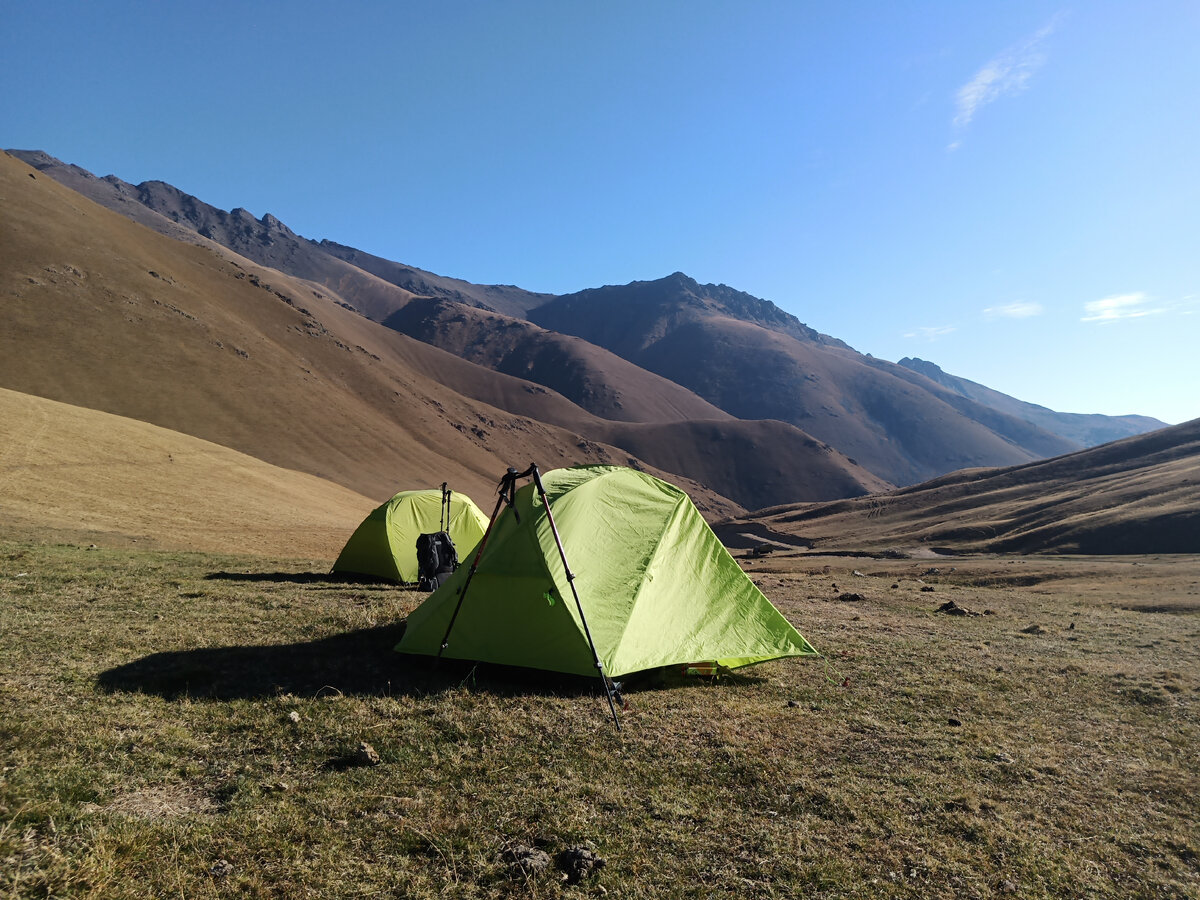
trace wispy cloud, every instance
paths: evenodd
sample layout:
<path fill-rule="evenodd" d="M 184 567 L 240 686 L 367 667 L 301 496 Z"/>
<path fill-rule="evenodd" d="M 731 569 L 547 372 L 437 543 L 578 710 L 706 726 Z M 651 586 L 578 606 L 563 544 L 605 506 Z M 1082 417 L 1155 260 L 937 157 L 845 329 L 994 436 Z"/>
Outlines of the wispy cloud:
<path fill-rule="evenodd" d="M 1034 317 L 1042 314 L 1044 310 L 1041 304 L 1035 302 L 1017 301 L 1000 306 L 987 308 L 982 312 L 987 319 L 1005 318 L 1020 319 Z"/>
<path fill-rule="evenodd" d="M 1034 74 L 1047 60 L 1042 48 L 1045 41 L 1055 31 L 1063 16 L 1059 13 L 1035 33 L 1002 52 L 984 65 L 956 94 L 954 125 L 959 131 L 969 125 L 983 107 L 1003 97 L 1017 94 L 1027 89 Z M 953 151 L 962 144 L 956 139 L 947 149 Z"/>
<path fill-rule="evenodd" d="M 955 326 L 950 325 L 948 326 L 920 327 L 904 334 L 904 338 L 916 339 L 920 339 L 928 341 L 934 341 L 957 330 Z"/>
<path fill-rule="evenodd" d="M 1112 322 L 1127 319 L 1140 318 L 1169 311 L 1167 307 L 1152 304 L 1149 296 L 1144 291 L 1125 294 L 1109 296 L 1100 300 L 1086 302 L 1084 306 L 1086 314 L 1080 320 L 1086 322 Z"/>

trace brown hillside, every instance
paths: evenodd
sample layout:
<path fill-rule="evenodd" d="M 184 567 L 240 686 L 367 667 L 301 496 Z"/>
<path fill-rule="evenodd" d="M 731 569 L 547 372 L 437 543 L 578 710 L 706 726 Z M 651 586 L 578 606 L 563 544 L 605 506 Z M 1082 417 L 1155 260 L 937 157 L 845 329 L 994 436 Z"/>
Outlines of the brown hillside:
<path fill-rule="evenodd" d="M 769 420 L 750 421 L 732 420 L 669 422 L 657 424 L 611 422 L 589 432 L 599 439 L 618 446 L 669 471 L 684 471 L 701 483 L 725 485 L 731 497 L 750 510 L 778 504 L 782 497 L 791 496 L 831 499 L 856 496 L 890 489 L 892 485 L 874 476 L 836 450 L 787 423 Z"/>
<path fill-rule="evenodd" d="M 248 553 L 285 558 L 332 559 L 376 501 L 314 476 L 275 467 L 227 448 L 141 422 L 0 388 L 0 520 L 6 538 L 42 538 L 169 549 Z"/>
<path fill-rule="evenodd" d="M 486 367 L 549 387 L 600 418 L 628 422 L 662 422 L 695 419 L 734 419 L 731 415 L 712 405 L 689 390 L 582 339 L 549 331 L 526 321 L 440 299 L 420 299 L 410 303 L 383 321 L 387 326 Z"/>
<path fill-rule="evenodd" d="M 729 418 L 721 420 L 654 423 L 625 423 L 608 421 L 585 411 L 550 388 L 498 372 L 481 379 L 479 366 L 420 341 L 411 340 L 398 351 L 408 365 L 458 393 L 508 411 L 562 427 L 591 440 L 623 449 L 631 455 L 628 464 L 638 465 L 638 459 L 659 469 L 699 482 L 748 509 L 777 504 L 785 497 L 799 497 L 816 500 L 856 496 L 892 487 L 858 465 L 790 424 L 774 421 L 745 421 Z"/>
<path fill-rule="evenodd" d="M 1200 419 L 1194 421 L 1041 462 L 1006 469 L 964 471 L 895 492 L 830 503 L 778 507 L 720 525 L 718 532 L 733 543 L 743 534 L 756 535 L 759 540 L 778 534 L 824 551 L 882 550 L 956 552 L 1045 552 L 1109 554 L 1200 553 Z"/>
<path fill-rule="evenodd" d="M 484 501 L 507 466 L 535 460 L 544 468 L 587 462 L 627 462 L 629 455 L 559 428 L 513 415 L 457 394 L 405 363 L 411 339 L 381 327 L 282 273 L 251 269 L 200 247 L 165 238 L 105 209 L 6 155 L 0 157 L 0 199 L 6 212 L 0 224 L 0 296 L 4 297 L 6 328 L 0 332 L 0 386 L 148 422 L 236 449 L 275 465 L 314 474 L 378 499 L 400 489 L 448 482 Z M 677 476 L 708 514 L 736 510 L 732 503 Z"/>
<path fill-rule="evenodd" d="M 244 259 L 317 284 L 372 319 L 380 320 L 408 302 L 415 294 L 327 253 L 312 242 L 297 235 L 269 213 L 258 220 L 245 210 L 222 211 L 159 180 L 133 185 L 111 175 L 100 178 L 75 165 L 68 165 L 41 151 L 11 151 L 15 157 L 105 207 L 171 238 L 214 248 L 223 247 Z"/>
<path fill-rule="evenodd" d="M 440 275 L 382 258 L 357 249 L 323 239 L 318 245 L 319 249 L 331 256 L 349 263 L 417 296 L 434 297 L 494 311 L 511 316 L 522 316 L 529 310 L 550 300 L 555 295 L 533 292 L 511 285 L 479 285 L 464 280 Z M 383 317 L 372 316 L 381 322 Z"/>
<path fill-rule="evenodd" d="M 909 484 L 967 466 L 1013 464 L 1075 449 L 1077 445 L 941 387 L 909 370 L 863 355 L 807 327 L 771 304 L 721 285 L 702 285 L 678 273 L 658 281 L 600 288 L 560 297 L 532 311 L 529 317 L 542 326 L 600 344 L 634 363 L 687 387 L 714 404 L 742 419 L 777 419 L 791 423 L 856 460 L 879 477 L 896 484 Z"/>

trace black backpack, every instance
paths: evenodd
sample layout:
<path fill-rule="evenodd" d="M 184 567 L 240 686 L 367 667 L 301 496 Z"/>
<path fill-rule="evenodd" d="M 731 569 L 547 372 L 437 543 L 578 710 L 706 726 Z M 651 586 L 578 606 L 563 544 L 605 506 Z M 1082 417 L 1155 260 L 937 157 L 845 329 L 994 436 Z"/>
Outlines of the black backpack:
<path fill-rule="evenodd" d="M 416 542 L 416 550 L 419 576 L 418 585 L 419 589 L 429 591 L 435 590 L 455 571 L 459 562 L 456 549 L 447 531 L 419 535 Z"/>

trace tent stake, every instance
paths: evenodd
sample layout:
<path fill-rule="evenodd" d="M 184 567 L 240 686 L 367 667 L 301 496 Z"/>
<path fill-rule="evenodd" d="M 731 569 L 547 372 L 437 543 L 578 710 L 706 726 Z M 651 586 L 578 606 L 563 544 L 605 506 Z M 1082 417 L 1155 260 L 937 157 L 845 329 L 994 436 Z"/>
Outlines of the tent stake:
<path fill-rule="evenodd" d="M 570 569 L 562 542 L 553 517 L 549 501 L 536 464 L 531 464 L 526 474 L 532 474 L 534 483 L 545 508 L 547 516 L 564 568 L 567 580 L 573 594 L 575 602 L 593 657 L 594 664 L 602 681 L 611 715 L 618 732 L 622 730 L 613 698 L 614 689 L 612 683 L 605 672 L 585 617 L 580 598 L 574 583 L 575 576 Z"/>

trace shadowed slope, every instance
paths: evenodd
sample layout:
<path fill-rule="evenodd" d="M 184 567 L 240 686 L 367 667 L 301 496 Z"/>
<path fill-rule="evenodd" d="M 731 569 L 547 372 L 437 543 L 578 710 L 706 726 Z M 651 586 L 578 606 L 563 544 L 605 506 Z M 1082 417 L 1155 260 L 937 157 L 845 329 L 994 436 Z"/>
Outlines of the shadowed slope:
<path fill-rule="evenodd" d="M 548 331 L 526 321 L 440 299 L 417 299 L 385 320 L 387 326 L 486 367 L 549 387 L 600 418 L 631 422 L 654 422 L 734 418 L 682 386 L 637 366 L 611 352 L 579 338 Z"/>
<path fill-rule="evenodd" d="M 750 509 L 780 503 L 782 498 L 795 497 L 816 500 L 855 496 L 887 489 L 892 486 L 791 424 L 775 421 L 745 421 L 732 418 L 648 423 L 613 422 L 590 414 L 551 389 L 500 372 L 481 379 L 477 365 L 424 343 L 411 339 L 402 350 L 407 364 L 461 394 L 512 412 L 564 427 L 588 439 L 621 448 L 631 454 L 626 464 L 637 467 L 640 460 L 661 470 L 681 474 Z"/>
<path fill-rule="evenodd" d="M 840 450 L 886 481 L 904 485 L 966 466 L 1022 462 L 1075 448 L 1071 443 L 948 391 L 901 368 L 857 353 L 840 342 L 818 333 L 769 303 L 720 285 L 702 285 L 678 273 L 658 281 L 606 287 L 561 297 L 534 310 L 529 317 L 538 324 L 600 344 L 635 363 L 683 385 L 739 418 L 785 420 Z"/>
<path fill-rule="evenodd" d="M 783 496 L 829 499 L 852 497 L 890 489 L 893 485 L 875 476 L 837 451 L 788 423 L 771 420 L 730 420 L 651 423 L 608 423 L 588 432 L 604 442 L 613 444 L 668 471 L 684 471 L 705 484 L 722 485 L 726 494 L 750 510 L 778 504 Z"/>
<path fill-rule="evenodd" d="M 1100 554 L 1135 553 L 1200 553 L 1200 419 L 1042 462 L 1004 469 L 960 472 L 892 493 L 824 504 L 777 507 L 718 526 L 718 533 L 737 533 L 744 522 L 764 527 L 771 531 L 806 539 L 822 550 L 938 548 L 953 551 L 1058 552 Z"/>
<path fill-rule="evenodd" d="M 513 316 L 522 316 L 530 310 L 552 299 L 553 295 L 528 291 L 512 285 L 479 285 L 463 280 L 439 275 L 389 260 L 327 240 L 321 240 L 317 246 L 332 257 L 345 261 L 388 282 L 419 296 L 436 297 Z M 380 317 L 372 316 L 381 322 Z"/>

